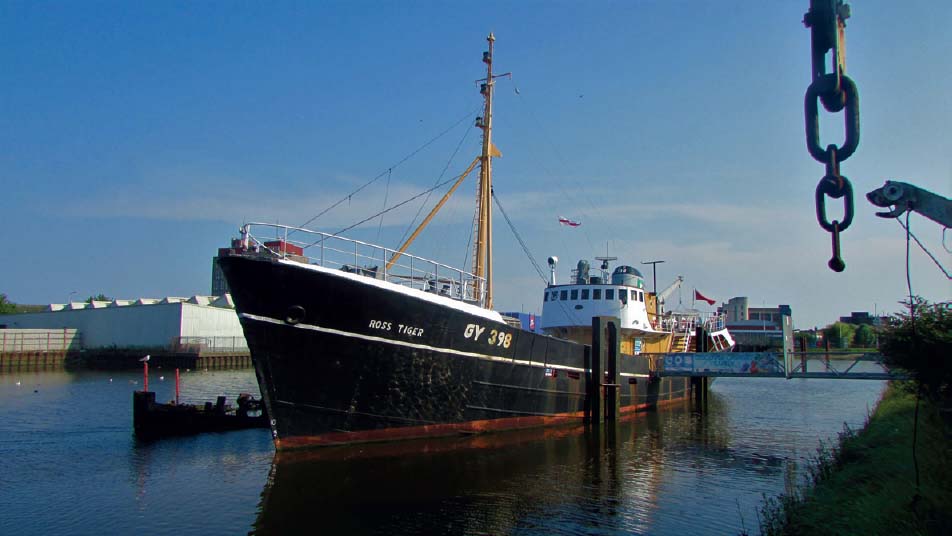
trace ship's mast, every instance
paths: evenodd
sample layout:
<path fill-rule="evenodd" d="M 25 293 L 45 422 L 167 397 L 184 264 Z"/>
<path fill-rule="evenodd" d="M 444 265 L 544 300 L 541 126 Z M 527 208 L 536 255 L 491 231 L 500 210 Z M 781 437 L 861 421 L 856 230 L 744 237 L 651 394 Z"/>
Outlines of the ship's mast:
<path fill-rule="evenodd" d="M 493 305 L 492 252 L 492 222 L 491 199 L 492 193 L 491 170 L 491 159 L 495 151 L 491 139 L 492 113 L 492 104 L 494 81 L 492 70 L 494 36 L 491 32 L 487 38 L 489 51 L 483 53 L 483 60 L 487 65 L 487 76 L 479 88 L 485 100 L 484 115 L 477 119 L 476 126 L 483 130 L 483 140 L 480 161 L 480 176 L 478 200 L 478 213 L 476 233 L 476 251 L 474 257 L 474 275 L 485 279 L 485 307 L 491 309 Z"/>

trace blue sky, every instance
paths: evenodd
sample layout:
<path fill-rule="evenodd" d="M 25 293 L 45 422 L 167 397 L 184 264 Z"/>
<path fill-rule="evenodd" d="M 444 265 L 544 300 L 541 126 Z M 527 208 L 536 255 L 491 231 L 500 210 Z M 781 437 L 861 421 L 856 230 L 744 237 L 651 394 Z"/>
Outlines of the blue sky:
<path fill-rule="evenodd" d="M 859 86 L 862 135 L 859 150 L 841 168 L 856 190 L 856 218 L 842 238 L 847 270 L 839 275 L 828 270 L 829 236 L 816 224 L 812 196 L 824 169 L 805 152 L 802 97 L 809 82 L 809 31 L 800 23 L 809 1 L 796 2 L 59 2 L 0 2 L 0 211 L 3 215 L 0 291 L 19 304 L 58 302 L 99 293 L 122 298 L 208 293 L 215 249 L 226 244 L 243 221 L 262 220 L 299 225 L 449 128 L 446 134 L 383 179 L 312 225 L 333 232 L 396 202 L 434 185 L 449 160 L 448 174 L 460 173 L 479 150 L 479 132 L 470 126 L 481 101 L 474 80 L 485 75 L 481 57 L 489 30 L 496 34 L 495 68 L 514 76 L 497 84 L 494 140 L 505 156 L 495 161 L 495 190 L 539 263 L 557 254 L 563 281 L 576 260 L 610 253 L 632 265 L 659 258 L 659 287 L 684 274 L 686 306 L 694 288 L 719 301 L 746 295 L 753 306 L 791 304 L 797 327 L 822 326 L 851 311 L 895 311 L 906 293 L 904 233 L 896 222 L 878 219 L 862 194 L 894 178 L 949 196 L 952 191 L 952 76 L 948 56 L 952 2 L 856 1 L 847 28 L 847 71 Z M 543 285 L 497 213 L 496 244 L 497 308 L 539 311 Z M 459 266 L 465 260 L 475 183 L 469 180 L 410 251 Z M 913 243 L 911 277 L 914 292 L 933 300 L 950 299 L 952 285 Z M 396 246 L 419 205 L 414 203 L 354 230 L 352 236 Z M 952 265 L 937 224 L 913 214 L 912 230 L 947 269 Z M 842 140 L 842 118 L 827 114 L 821 117 L 823 144 Z M 583 221 L 577 230 L 558 226 L 559 215 Z"/>

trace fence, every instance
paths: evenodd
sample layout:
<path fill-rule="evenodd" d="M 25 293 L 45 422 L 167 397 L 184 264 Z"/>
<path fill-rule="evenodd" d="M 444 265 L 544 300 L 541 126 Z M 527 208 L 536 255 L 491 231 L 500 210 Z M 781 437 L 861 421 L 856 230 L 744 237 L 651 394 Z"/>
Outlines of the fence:
<path fill-rule="evenodd" d="M 197 355 L 210 354 L 244 354 L 250 352 L 245 337 L 235 336 L 209 337 L 192 336 L 174 338 L 171 345 L 171 351 L 181 353 L 192 353 Z"/>
<path fill-rule="evenodd" d="M 78 350 L 82 344 L 81 338 L 77 329 L 64 328 L 60 329 L 5 329 L 0 329 L 0 354 L 51 353 L 65 353 L 71 350 Z"/>

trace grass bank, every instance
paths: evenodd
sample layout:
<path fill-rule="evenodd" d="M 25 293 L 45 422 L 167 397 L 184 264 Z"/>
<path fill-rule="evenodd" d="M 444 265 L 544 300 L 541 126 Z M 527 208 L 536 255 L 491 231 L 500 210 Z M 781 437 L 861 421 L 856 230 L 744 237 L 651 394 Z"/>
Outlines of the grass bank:
<path fill-rule="evenodd" d="M 857 432 L 848 429 L 841 433 L 839 445 L 821 445 L 809 475 L 813 485 L 794 496 L 787 495 L 767 500 L 761 511 L 761 532 L 768 535 L 879 534 L 952 534 L 952 427 L 937 405 L 924 399 L 920 400 L 916 454 L 920 487 L 916 487 L 916 470 L 913 458 L 913 430 L 916 401 L 915 388 L 910 382 L 894 382 L 888 389 L 865 428 Z"/>

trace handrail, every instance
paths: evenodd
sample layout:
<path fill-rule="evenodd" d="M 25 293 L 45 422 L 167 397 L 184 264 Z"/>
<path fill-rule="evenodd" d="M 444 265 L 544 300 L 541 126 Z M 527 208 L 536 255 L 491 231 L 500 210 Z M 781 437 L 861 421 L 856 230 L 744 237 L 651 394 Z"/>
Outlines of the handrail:
<path fill-rule="evenodd" d="M 278 258 L 294 260 L 327 267 L 333 266 L 346 271 L 466 302 L 483 306 L 486 298 L 486 283 L 484 278 L 446 264 L 406 253 L 400 254 L 398 262 L 388 264 L 398 250 L 341 236 L 303 228 L 264 222 L 251 222 L 243 225 L 241 229 L 242 250 L 267 254 Z M 309 234 L 310 238 L 294 240 L 287 237 L 294 232 Z M 252 227 L 269 228 L 268 232 L 252 234 Z M 281 242 L 276 248 L 268 247 L 267 242 Z M 298 256 L 295 251 L 301 251 L 304 255 Z"/>

